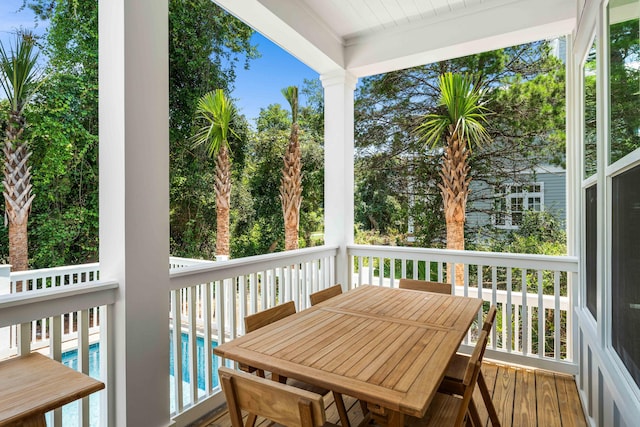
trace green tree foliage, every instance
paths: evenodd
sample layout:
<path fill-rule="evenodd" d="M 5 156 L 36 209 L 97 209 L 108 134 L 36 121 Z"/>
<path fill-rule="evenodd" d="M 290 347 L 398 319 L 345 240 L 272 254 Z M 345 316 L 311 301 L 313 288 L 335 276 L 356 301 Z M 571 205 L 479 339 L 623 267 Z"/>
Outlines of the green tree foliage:
<path fill-rule="evenodd" d="M 31 267 L 37 268 L 94 261 L 98 258 L 98 1 L 24 0 L 23 7 L 30 7 L 41 21 L 48 21 L 48 29 L 40 44 L 48 60 L 46 81 L 32 107 L 24 113 L 31 125 L 26 131 L 33 142 L 33 167 L 35 199 L 29 226 Z M 201 150 L 194 150 L 188 140 L 192 132 L 194 111 L 200 96 L 216 87 L 231 90 L 238 64 L 247 65 L 258 54 L 250 42 L 252 30 L 209 0 L 169 0 L 170 99 L 171 197 L 171 251 L 176 255 L 213 258 L 215 237 L 215 198 L 212 191 L 214 175 L 213 161 Z M 229 142 L 234 160 L 233 174 L 240 178 L 244 166 L 243 147 L 249 128 L 244 118 L 238 117 L 233 125 L 238 137 L 232 137 Z M 1 244 L 0 257 L 7 259 L 7 245 Z M 7 242 L 6 228 L 0 230 L 0 240 Z M 0 121 L 6 111 L 2 103 Z"/>
<path fill-rule="evenodd" d="M 487 108 L 493 112 L 486 127 L 494 142 L 474 150 L 470 155 L 471 177 L 476 182 L 493 186 L 507 179 L 517 182 L 522 172 L 540 163 L 562 163 L 564 150 L 564 64 L 551 54 L 551 48 L 545 41 L 528 44 L 364 78 L 357 90 L 355 111 L 356 175 L 356 220 L 364 229 L 377 227 L 382 232 L 398 226 L 403 234 L 410 216 L 416 224 L 416 242 L 424 246 L 443 246 L 445 230 L 442 204 L 437 186 L 441 152 L 421 143 L 414 131 L 422 117 L 433 112 L 437 104 L 437 77 L 446 72 L 472 74 L 488 88 Z M 484 195 L 471 191 L 467 212 L 473 212 L 476 204 Z M 386 209 L 377 209 L 379 200 L 385 200 Z M 468 235 L 473 235 L 475 230 L 469 230 Z M 395 218 L 393 223 L 388 222 L 390 217 Z"/>
<path fill-rule="evenodd" d="M 610 76 L 611 109 L 610 113 L 611 137 L 610 163 L 617 161 L 640 146 L 640 115 L 638 111 L 640 96 L 640 69 L 637 64 L 640 59 L 640 42 L 639 38 L 640 30 L 640 20 L 636 16 L 630 20 L 610 25 Z"/>
<path fill-rule="evenodd" d="M 170 184 L 171 216 L 170 247 L 172 255 L 214 259 L 216 220 L 214 186 L 214 161 L 202 150 L 194 150 L 189 141 L 194 123 L 193 119 L 198 99 L 210 90 L 218 88 L 231 92 L 235 74 L 235 68 L 242 57 L 246 68 L 249 60 L 258 55 L 255 47 L 250 44 L 252 30 L 209 0 L 171 0 L 169 21 L 170 35 L 169 53 L 170 57 Z M 233 160 L 232 181 L 238 182 L 243 170 L 245 150 L 243 144 L 247 139 L 248 125 L 243 117 L 237 115 L 231 126 L 237 133 L 229 138 L 231 156 Z M 236 194 L 231 199 L 233 223 Z"/>
<path fill-rule="evenodd" d="M 33 143 L 33 160 L 34 190 L 38 196 L 34 201 L 31 229 L 30 253 L 32 268 L 39 268 L 96 261 L 98 252 L 98 91 L 98 67 L 97 2 L 67 2 L 34 1 L 28 2 L 41 19 L 50 21 L 46 36 L 41 42 L 43 50 L 49 61 L 46 69 L 47 77 L 41 89 L 39 97 L 28 111 L 28 119 L 32 123 L 28 130 Z"/>
<path fill-rule="evenodd" d="M 284 250 L 284 232 L 282 210 L 278 195 L 282 175 L 279 167 L 287 146 L 291 127 L 291 114 L 279 104 L 273 104 L 261 110 L 256 122 L 256 132 L 252 134 L 247 149 L 247 164 L 242 180 L 242 186 L 245 193 L 237 196 L 243 203 L 236 205 L 237 215 L 233 236 L 231 252 L 233 257 L 256 255 Z M 301 91 L 307 95 L 307 103 L 300 108 L 299 120 L 303 170 L 303 178 L 302 185 L 304 189 L 300 218 L 300 247 L 306 247 L 322 243 L 321 235 L 323 223 L 322 209 L 324 193 L 323 113 L 322 94 L 319 84 L 307 81 Z"/>
<path fill-rule="evenodd" d="M 551 212 L 547 211 L 526 211 L 523 216 L 522 222 L 518 229 L 506 233 L 497 233 L 493 236 L 473 245 L 471 249 L 478 250 L 483 250 L 495 252 L 518 253 L 523 253 L 532 254 L 541 253 L 549 255 L 566 255 L 566 232 L 564 228 L 564 224 Z"/>
<path fill-rule="evenodd" d="M 583 137 L 584 143 L 584 179 L 596 173 L 597 167 L 597 122 L 596 99 L 596 42 L 594 41 L 587 56 L 584 66 L 584 79 L 583 83 L 584 89 L 583 97 L 584 107 L 584 133 Z"/>

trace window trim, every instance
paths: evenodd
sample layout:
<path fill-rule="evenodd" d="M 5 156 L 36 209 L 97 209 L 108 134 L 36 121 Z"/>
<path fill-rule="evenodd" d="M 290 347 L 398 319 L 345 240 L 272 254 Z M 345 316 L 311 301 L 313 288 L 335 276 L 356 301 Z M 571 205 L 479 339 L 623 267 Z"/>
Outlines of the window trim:
<path fill-rule="evenodd" d="M 540 197 L 540 208 L 538 212 L 545 212 L 544 189 L 544 182 L 538 181 L 529 181 L 522 183 L 516 183 L 512 182 L 504 184 L 494 188 L 494 201 L 504 201 L 506 210 L 498 212 L 495 207 L 491 217 L 491 222 L 494 227 L 498 229 L 511 230 L 516 230 L 520 228 L 520 224 L 514 224 L 513 215 L 511 208 L 513 199 L 522 198 L 522 210 L 517 212 L 523 213 L 529 210 L 529 199 L 533 197 Z M 497 224 L 498 213 L 502 214 L 504 218 L 504 224 Z M 531 192 L 527 191 L 526 187 L 539 186 L 539 191 Z M 512 187 L 519 187 L 525 191 L 512 192 Z M 499 189 L 505 189 L 500 192 Z"/>

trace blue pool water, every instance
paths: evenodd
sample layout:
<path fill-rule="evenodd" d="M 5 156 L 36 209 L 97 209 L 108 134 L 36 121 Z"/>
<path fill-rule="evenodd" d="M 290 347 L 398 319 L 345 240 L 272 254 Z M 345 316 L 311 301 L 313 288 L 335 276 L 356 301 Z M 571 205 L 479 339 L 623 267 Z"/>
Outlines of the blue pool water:
<path fill-rule="evenodd" d="M 183 388 L 183 402 L 185 406 L 190 400 L 190 379 L 191 375 L 189 371 L 189 336 L 183 333 L 181 337 L 181 348 Z M 196 344 L 197 374 L 198 380 L 198 395 L 205 395 L 204 339 L 198 336 Z M 100 360 L 99 343 L 94 343 L 89 346 L 89 376 L 100 380 Z M 63 426 L 79 425 L 79 402 L 74 402 L 62 407 Z M 100 396 L 102 392 L 92 394 L 89 398 L 90 412 L 90 426 L 98 426 L 100 418 Z M 175 412 L 175 392 L 173 346 L 173 341 L 170 337 L 170 407 L 171 412 Z M 62 363 L 74 369 L 78 367 L 77 349 L 73 349 L 62 354 Z M 215 387 L 218 383 L 217 373 L 218 359 L 212 353 L 212 383 Z M 217 346 L 217 342 L 212 342 L 212 349 Z M 48 425 L 52 424 L 48 418 Z"/>

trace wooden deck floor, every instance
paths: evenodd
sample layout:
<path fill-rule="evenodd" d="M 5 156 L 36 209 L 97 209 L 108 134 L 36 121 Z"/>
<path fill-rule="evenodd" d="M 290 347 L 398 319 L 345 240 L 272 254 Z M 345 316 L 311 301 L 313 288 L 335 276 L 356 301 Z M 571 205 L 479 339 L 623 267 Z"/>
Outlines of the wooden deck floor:
<path fill-rule="evenodd" d="M 570 376 L 540 370 L 497 364 L 485 361 L 482 368 L 485 379 L 493 395 L 493 401 L 503 427 L 587 427 L 574 379 Z M 201 422 L 193 427 L 231 427 L 231 423 L 225 408 Z M 358 426 L 364 418 L 356 400 L 345 396 L 345 401 L 352 426 Z M 328 422 L 340 423 L 333 401 L 329 394 L 325 400 Z M 474 397 L 481 415 L 486 425 L 491 425 L 478 391 L 476 390 Z M 269 424 L 259 420 L 256 426 L 265 427 Z"/>

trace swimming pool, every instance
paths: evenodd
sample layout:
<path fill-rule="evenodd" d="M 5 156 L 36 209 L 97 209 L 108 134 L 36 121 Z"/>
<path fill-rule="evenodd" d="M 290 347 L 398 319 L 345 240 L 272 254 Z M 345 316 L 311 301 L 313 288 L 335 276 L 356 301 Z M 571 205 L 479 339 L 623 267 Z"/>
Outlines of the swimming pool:
<path fill-rule="evenodd" d="M 187 405 L 190 400 L 190 379 L 191 375 L 189 369 L 189 336 L 183 333 L 181 337 L 182 376 L 183 382 L 183 404 Z M 203 337 L 198 337 L 196 343 L 197 375 L 199 396 L 205 395 L 204 341 Z M 99 342 L 89 345 L 89 376 L 100 380 L 100 361 Z M 63 426 L 74 425 L 79 425 L 79 402 L 73 402 L 62 407 Z M 100 396 L 102 392 L 94 393 L 89 397 L 90 413 L 90 426 L 98 426 L 100 418 Z M 170 379 L 170 413 L 175 412 L 175 392 L 173 346 L 173 340 L 170 335 L 170 365 L 169 369 Z M 78 366 L 78 359 L 77 350 L 73 349 L 62 353 L 61 362 L 75 370 Z M 218 359 L 212 353 L 212 383 L 215 387 L 218 383 L 217 373 Z M 212 349 L 217 346 L 217 342 L 212 342 Z M 51 425 L 51 421 L 48 416 L 47 423 Z"/>

